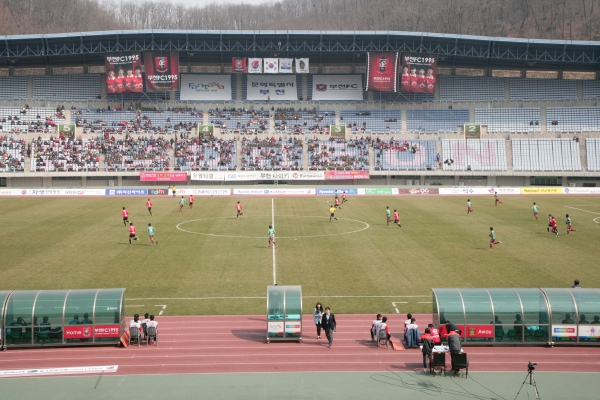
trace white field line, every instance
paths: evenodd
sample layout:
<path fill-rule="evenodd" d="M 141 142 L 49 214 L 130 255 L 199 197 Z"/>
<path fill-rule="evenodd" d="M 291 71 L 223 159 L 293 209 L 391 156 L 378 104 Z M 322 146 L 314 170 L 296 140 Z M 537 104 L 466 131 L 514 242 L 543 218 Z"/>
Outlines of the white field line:
<path fill-rule="evenodd" d="M 124 300 L 127 301 L 152 300 L 225 300 L 256 299 L 266 299 L 266 296 L 248 296 L 230 297 L 220 296 L 218 297 L 192 297 L 170 298 L 128 298 Z M 373 296 L 347 296 L 325 295 L 321 295 L 319 296 L 303 296 L 303 298 L 373 298 L 428 298 L 432 295 L 395 295 Z"/>
<path fill-rule="evenodd" d="M 273 261 L 273 282 L 274 286 L 277 282 L 276 277 L 276 259 L 275 244 L 274 242 L 272 247 Z M 272 197 L 272 229 L 275 229 L 274 218 L 275 215 L 274 210 L 274 200 Z"/>

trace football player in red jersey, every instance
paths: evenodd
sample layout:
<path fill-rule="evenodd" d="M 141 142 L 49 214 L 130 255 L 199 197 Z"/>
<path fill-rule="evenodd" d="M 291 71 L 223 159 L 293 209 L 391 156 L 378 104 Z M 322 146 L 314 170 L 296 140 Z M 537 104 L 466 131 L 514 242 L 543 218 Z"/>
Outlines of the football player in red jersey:
<path fill-rule="evenodd" d="M 142 92 L 143 90 L 143 79 L 142 75 L 141 68 L 140 66 L 136 66 L 134 70 L 134 80 L 133 78 L 134 85 L 134 91 L 137 92 Z"/>
<path fill-rule="evenodd" d="M 151 200 L 149 198 L 146 203 L 147 208 L 149 213 L 150 213 L 151 217 L 153 215 L 152 212 L 152 208 L 153 204 Z"/>
<path fill-rule="evenodd" d="M 235 207 L 236 207 L 237 214 L 235 219 L 238 219 L 239 216 L 244 215 L 244 212 L 242 212 L 242 208 L 243 208 L 242 204 L 238 201 Z"/>
<path fill-rule="evenodd" d="M 116 86 L 116 93 L 123 93 L 125 88 L 124 83 L 125 85 L 124 78 L 125 80 L 124 72 L 123 68 L 119 67 L 117 77 L 115 78 Z"/>
<path fill-rule="evenodd" d="M 433 74 L 433 68 L 428 68 L 427 70 L 427 74 L 425 78 L 427 86 L 427 92 L 430 93 L 435 93 L 435 88 L 436 78 Z"/>
<path fill-rule="evenodd" d="M 106 80 L 107 88 L 107 94 L 112 94 L 116 93 L 116 82 L 115 73 L 113 68 L 109 68 L 107 71 L 107 76 Z"/>
<path fill-rule="evenodd" d="M 131 221 L 129 228 L 129 242 L 130 246 L 132 244 L 132 240 L 138 240 L 138 238 L 136 236 L 136 228 Z"/>
<path fill-rule="evenodd" d="M 552 216 L 551 227 L 552 225 L 552 231 L 550 232 L 554 233 L 557 238 L 559 234 L 557 226 L 557 221 Z"/>
<path fill-rule="evenodd" d="M 412 67 L 411 69 L 410 80 L 410 92 L 418 92 L 417 72 L 417 68 L 416 67 Z"/>
<path fill-rule="evenodd" d="M 403 66 L 402 68 L 401 81 L 401 91 L 402 91 L 406 92 L 410 90 L 410 78 L 408 66 Z"/>
<path fill-rule="evenodd" d="M 134 81 L 135 77 L 134 77 L 132 69 L 127 69 L 125 78 L 124 79 L 124 87 L 125 91 L 129 92 L 130 91 L 134 91 Z"/>
<path fill-rule="evenodd" d="M 418 77 L 417 75 L 418 92 L 423 93 L 427 92 L 427 84 L 425 74 L 425 69 L 420 67 Z"/>
<path fill-rule="evenodd" d="M 127 226 L 129 212 L 127 211 L 125 207 L 124 206 L 121 213 L 123 218 L 124 226 Z"/>

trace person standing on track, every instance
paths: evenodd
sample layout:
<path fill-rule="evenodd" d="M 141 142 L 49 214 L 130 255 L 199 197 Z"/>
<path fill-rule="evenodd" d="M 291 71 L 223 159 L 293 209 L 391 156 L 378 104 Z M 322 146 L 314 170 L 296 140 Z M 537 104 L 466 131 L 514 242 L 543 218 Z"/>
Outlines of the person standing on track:
<path fill-rule="evenodd" d="M 567 231 L 566 236 L 569 236 L 570 232 L 577 232 L 577 230 L 573 228 L 571 218 L 570 220 L 569 214 L 566 214 L 566 219 Z"/>
<path fill-rule="evenodd" d="M 185 204 L 185 201 L 184 196 L 182 196 L 179 202 L 179 212 L 182 212 L 182 210 Z"/>
<path fill-rule="evenodd" d="M 321 325 L 323 313 L 323 309 L 322 305 L 319 301 L 314 308 L 313 315 L 314 323 L 315 323 L 317 331 L 317 339 L 321 339 Z"/>
<path fill-rule="evenodd" d="M 149 238 L 154 246 L 156 246 L 156 243 L 154 239 L 155 232 L 155 228 L 149 223 L 148 225 L 147 232 L 149 236 Z"/>
<path fill-rule="evenodd" d="M 271 248 L 271 244 L 272 242 L 275 247 L 275 249 L 279 248 L 275 241 L 275 231 L 272 227 L 272 225 L 269 225 L 268 234 L 269 238 L 268 240 L 269 246 L 267 247 Z"/>
<path fill-rule="evenodd" d="M 325 313 L 322 317 L 321 325 L 324 330 L 329 343 L 328 348 L 331 350 L 333 341 L 333 333 L 336 329 L 336 323 L 334 314 L 330 312 L 330 307 L 325 308 Z"/>
<path fill-rule="evenodd" d="M 129 231 L 129 243 L 131 246 L 133 240 L 137 241 L 138 239 L 136 236 L 136 228 L 133 223 L 134 222 L 130 222 Z"/>
<path fill-rule="evenodd" d="M 468 208 L 467 215 L 469 215 L 469 213 L 473 212 L 471 200 L 469 199 L 468 198 L 467 204 Z"/>
<path fill-rule="evenodd" d="M 490 241 L 490 245 L 489 250 L 492 250 L 493 245 L 499 244 L 503 244 L 502 243 L 501 241 L 497 241 L 493 227 L 490 227 L 490 235 L 489 233 Z"/>
<path fill-rule="evenodd" d="M 127 226 L 127 225 L 129 213 L 126 209 L 124 206 L 121 212 L 123 220 L 124 226 L 128 227 Z"/>
<path fill-rule="evenodd" d="M 146 203 L 146 206 L 150 215 L 152 216 L 153 215 L 152 212 L 152 208 L 153 204 L 151 200 L 150 201 L 149 197 Z"/>
<path fill-rule="evenodd" d="M 539 209 L 539 208 L 536 203 L 537 202 L 533 202 L 533 204 L 532 208 L 533 214 L 536 220 L 539 221 L 538 213 Z"/>
<path fill-rule="evenodd" d="M 335 213 L 336 209 L 335 206 L 333 206 L 329 209 L 330 213 L 330 218 L 329 222 L 331 222 L 332 218 L 339 222 L 337 218 L 335 217 Z"/>
<path fill-rule="evenodd" d="M 244 212 L 242 212 L 243 207 L 239 200 L 236 205 L 236 208 L 237 214 L 235 219 L 238 219 L 239 216 L 244 215 Z"/>

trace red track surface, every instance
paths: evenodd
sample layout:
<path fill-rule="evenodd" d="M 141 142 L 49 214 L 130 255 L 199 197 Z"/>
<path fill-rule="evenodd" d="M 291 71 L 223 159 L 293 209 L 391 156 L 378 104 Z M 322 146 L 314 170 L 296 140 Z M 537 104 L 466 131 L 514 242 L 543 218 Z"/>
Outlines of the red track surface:
<path fill-rule="evenodd" d="M 311 315 L 303 317 L 303 343 L 291 342 L 276 342 L 266 343 L 266 316 L 199 316 L 159 317 L 159 346 L 134 345 L 128 348 L 106 347 L 22 349 L 11 350 L 0 354 L 0 369 L 21 369 L 119 365 L 118 374 L 171 374 L 194 373 L 256 372 L 366 371 L 383 371 L 387 369 L 413 371 L 422 370 L 422 352 L 418 349 L 408 349 L 397 351 L 376 348 L 369 340 L 369 330 L 373 315 L 336 315 L 338 326 L 332 349 L 328 349 L 326 339 L 317 340 L 315 327 Z M 586 347 L 467 347 L 463 349 L 468 353 L 471 371 L 526 371 L 527 361 L 538 362 L 537 371 L 600 372 L 600 346 Z M 400 343 L 400 332 L 403 326 L 404 316 L 394 314 L 387 318 L 396 343 Z M 416 315 L 421 331 L 431 319 L 430 315 Z"/>

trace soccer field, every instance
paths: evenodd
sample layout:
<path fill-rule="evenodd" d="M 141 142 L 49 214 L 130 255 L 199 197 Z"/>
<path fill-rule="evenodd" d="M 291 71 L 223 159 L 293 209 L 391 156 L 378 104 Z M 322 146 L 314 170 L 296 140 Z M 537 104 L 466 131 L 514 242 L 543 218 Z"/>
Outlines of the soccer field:
<path fill-rule="evenodd" d="M 310 313 L 318 300 L 338 313 L 361 313 L 432 312 L 430 287 L 569 287 L 577 277 L 584 287 L 600 287 L 600 277 L 595 272 L 600 254 L 598 235 L 600 216 L 600 197 L 504 197 L 497 207 L 491 197 L 472 197 L 474 212 L 467 216 L 465 197 L 353 197 L 336 212 L 339 221 L 329 222 L 329 210 L 333 197 L 313 197 L 308 198 L 197 198 L 193 210 L 186 205 L 180 214 L 177 198 L 154 198 L 153 217 L 146 211 L 145 198 L 60 199 L 36 198 L 0 199 L 0 241 L 1 245 L 0 289 L 51 289 L 125 287 L 127 314 L 164 311 L 164 315 L 189 314 L 263 314 L 266 310 L 266 286 L 273 283 L 275 274 L 278 285 L 303 285 L 304 313 Z M 141 239 L 129 246 L 127 229 L 123 224 L 120 212 L 125 205 Z M 400 210 L 402 227 L 386 224 L 385 207 Z M 275 253 L 268 248 L 267 229 L 273 219 L 279 248 Z M 557 217 L 560 234 L 558 238 L 546 232 L 548 213 Z M 578 232 L 565 237 L 565 215 L 569 213 Z M 150 221 L 156 229 L 157 247 L 152 247 L 145 230 Z M 500 244 L 489 252 L 489 226 L 493 226 Z M 235 220 L 235 204 L 239 200 L 243 203 L 245 215 Z M 531 208 L 533 200 L 540 206 L 540 222 L 533 218 Z"/>

